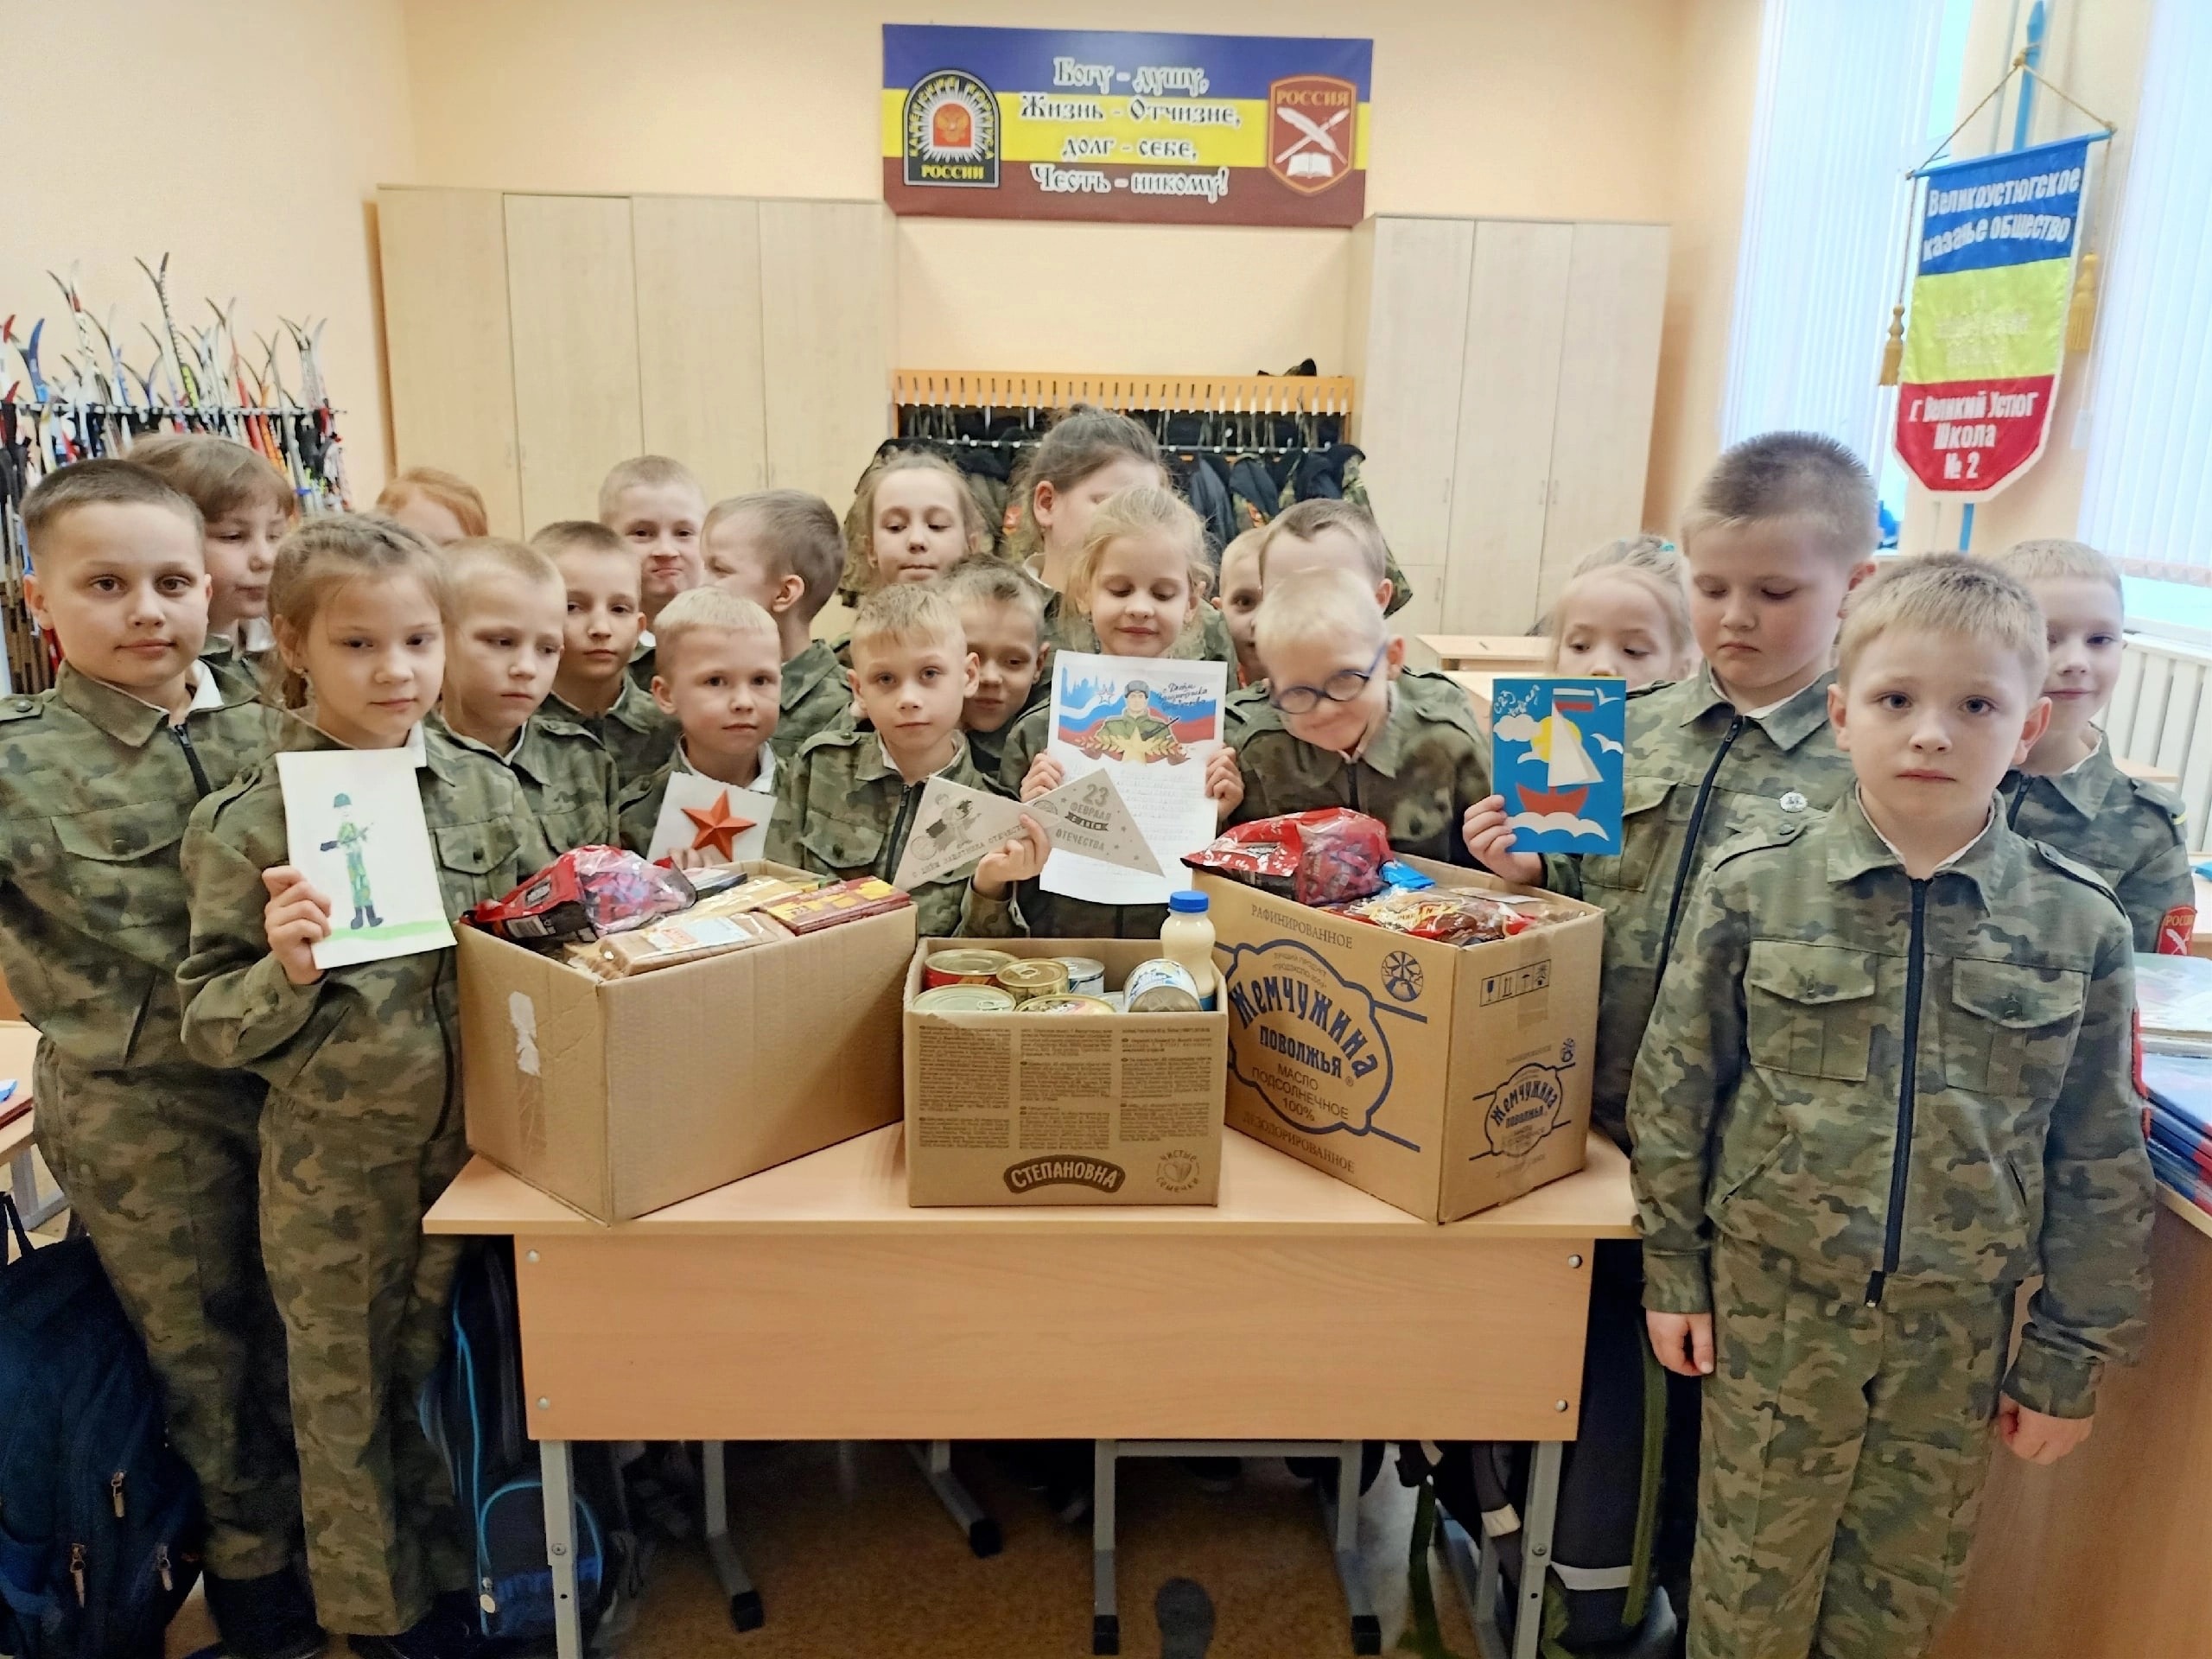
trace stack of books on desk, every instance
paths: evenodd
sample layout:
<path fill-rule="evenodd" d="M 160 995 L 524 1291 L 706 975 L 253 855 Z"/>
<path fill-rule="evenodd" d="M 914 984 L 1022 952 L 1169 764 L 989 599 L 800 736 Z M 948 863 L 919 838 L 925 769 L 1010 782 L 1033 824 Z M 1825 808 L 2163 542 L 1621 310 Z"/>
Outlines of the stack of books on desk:
<path fill-rule="evenodd" d="M 2138 953 L 2134 960 L 2141 1040 L 2147 1053 L 2212 1058 L 2212 959 Z"/>
<path fill-rule="evenodd" d="M 2143 1075 L 2146 1090 L 2145 1133 L 2154 1171 L 2160 1183 L 2200 1210 L 2212 1214 L 2212 1059 L 2152 1053 L 2144 1056 Z"/>

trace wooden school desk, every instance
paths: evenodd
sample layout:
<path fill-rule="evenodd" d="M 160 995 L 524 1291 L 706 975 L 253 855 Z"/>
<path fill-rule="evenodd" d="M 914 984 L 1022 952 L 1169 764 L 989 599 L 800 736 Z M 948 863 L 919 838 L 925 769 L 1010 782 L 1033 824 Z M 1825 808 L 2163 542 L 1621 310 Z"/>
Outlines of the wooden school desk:
<path fill-rule="evenodd" d="M 1448 671 L 1463 669 L 1508 674 L 1542 674 L 1548 659 L 1549 642 L 1546 636 L 1450 635 L 1439 633 L 1414 636 L 1408 642 L 1408 660 L 1413 666 Z"/>
<path fill-rule="evenodd" d="M 604 1227 L 477 1158 L 429 1212 L 430 1232 L 514 1236 L 526 1396 L 544 1475 L 562 1659 L 580 1659 L 567 1444 L 575 1440 L 1510 1440 L 1546 1443 L 1527 1509 L 1529 1559 L 1547 1560 L 1561 1443 L 1576 1430 L 1592 1242 L 1634 1233 L 1625 1159 L 1595 1135 L 1585 1170 L 1507 1205 L 1442 1228 L 1423 1223 L 1236 1132 L 1226 1132 L 1218 1206 L 911 1209 L 906 1202 L 903 1126 L 893 1125 L 631 1222 Z M 1093 1631 L 1096 1651 L 1114 1651 L 1111 1538 L 1101 1535 Z M 1514 1649 L 1520 1659 L 1535 1656 L 1541 1575 L 1529 1573 Z M 1374 1617 L 1353 1600 L 1355 1643 L 1375 1652 Z"/>

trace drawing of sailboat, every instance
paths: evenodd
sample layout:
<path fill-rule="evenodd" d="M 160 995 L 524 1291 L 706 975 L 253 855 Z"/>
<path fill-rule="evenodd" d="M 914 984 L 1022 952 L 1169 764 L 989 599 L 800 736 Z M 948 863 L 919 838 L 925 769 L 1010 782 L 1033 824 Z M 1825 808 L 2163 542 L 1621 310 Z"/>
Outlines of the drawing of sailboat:
<path fill-rule="evenodd" d="M 1589 752 L 1573 715 L 1589 713 L 1596 708 L 1596 694 L 1589 690 L 1566 688 L 1554 690 L 1550 715 L 1543 723 L 1543 753 L 1547 763 L 1546 790 L 1533 790 L 1522 785 L 1517 791 L 1525 813 L 1579 815 L 1587 798 L 1589 785 L 1600 780 L 1603 774 Z"/>

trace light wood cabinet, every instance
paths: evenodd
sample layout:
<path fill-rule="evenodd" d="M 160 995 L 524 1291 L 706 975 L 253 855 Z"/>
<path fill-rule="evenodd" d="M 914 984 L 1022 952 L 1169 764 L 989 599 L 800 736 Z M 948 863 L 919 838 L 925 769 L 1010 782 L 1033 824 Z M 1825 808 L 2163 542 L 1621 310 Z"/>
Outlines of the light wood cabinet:
<path fill-rule="evenodd" d="M 1352 327 L 1360 378 L 1358 436 L 1378 519 L 1416 591 L 1402 623 L 1414 632 L 1517 633 L 1529 630 L 1583 554 L 1601 543 L 1639 530 L 1656 388 L 1669 233 L 1664 226 L 1380 217 L 1364 223 L 1355 238 Z"/>
<path fill-rule="evenodd" d="M 668 196 L 611 196 L 386 187 L 378 193 L 387 353 L 397 464 L 443 466 L 483 490 L 495 533 L 524 535 L 557 518 L 595 517 L 598 483 L 614 462 L 641 453 L 668 453 L 694 467 L 711 499 L 776 485 L 813 490 L 841 511 L 866 458 L 887 431 L 894 276 L 887 214 L 880 203 Z"/>

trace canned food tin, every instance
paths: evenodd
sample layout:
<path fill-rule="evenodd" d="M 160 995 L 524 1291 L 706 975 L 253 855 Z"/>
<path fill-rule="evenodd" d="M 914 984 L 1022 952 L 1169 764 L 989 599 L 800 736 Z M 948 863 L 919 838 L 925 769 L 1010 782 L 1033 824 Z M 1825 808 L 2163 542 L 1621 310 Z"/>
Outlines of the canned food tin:
<path fill-rule="evenodd" d="M 993 950 L 960 949 L 936 952 L 925 961 L 925 984 L 931 988 L 957 984 L 993 984 L 996 974 L 1016 959 L 1008 953 Z"/>
<path fill-rule="evenodd" d="M 1055 958 L 1014 959 L 995 975 L 996 985 L 1013 995 L 1018 1002 L 1036 996 L 1067 994 L 1070 988 L 1070 976 L 1065 964 Z"/>
<path fill-rule="evenodd" d="M 1195 980 L 1182 964 L 1166 957 L 1141 963 L 1128 976 L 1125 985 L 1127 1009 L 1130 1013 L 1199 1013 L 1202 1003 Z"/>
<path fill-rule="evenodd" d="M 1074 994 L 1057 994 L 1033 997 L 1020 1004 L 1015 1012 L 1025 1014 L 1081 1015 L 1114 1014 L 1117 1010 L 1102 996 Z"/>
<path fill-rule="evenodd" d="M 924 991 L 914 999 L 914 1012 L 943 1014 L 997 1014 L 1012 1012 L 1016 1005 L 1013 995 L 992 985 L 949 984 Z"/>
<path fill-rule="evenodd" d="M 1068 969 L 1070 991 L 1077 995 L 1103 995 L 1105 989 L 1105 971 L 1103 963 L 1098 959 L 1079 957 L 1057 957 Z"/>

